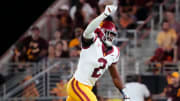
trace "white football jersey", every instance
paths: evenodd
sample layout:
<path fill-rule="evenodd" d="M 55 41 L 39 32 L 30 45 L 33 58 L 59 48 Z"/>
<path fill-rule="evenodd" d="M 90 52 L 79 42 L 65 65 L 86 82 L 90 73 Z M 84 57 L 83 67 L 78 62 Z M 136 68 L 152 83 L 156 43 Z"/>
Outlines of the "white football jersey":
<path fill-rule="evenodd" d="M 105 55 L 104 51 L 103 50 L 104 45 L 102 41 L 96 36 L 93 43 L 87 48 L 82 48 L 80 55 L 79 63 L 78 64 L 77 69 L 74 75 L 75 79 L 82 83 L 86 85 L 93 86 L 94 86 L 95 82 L 99 79 L 108 68 L 111 64 L 118 62 L 120 53 L 119 54 L 119 50 L 116 46 L 112 46 L 112 50 L 111 50 Z M 93 34 L 95 34 L 94 32 Z"/>

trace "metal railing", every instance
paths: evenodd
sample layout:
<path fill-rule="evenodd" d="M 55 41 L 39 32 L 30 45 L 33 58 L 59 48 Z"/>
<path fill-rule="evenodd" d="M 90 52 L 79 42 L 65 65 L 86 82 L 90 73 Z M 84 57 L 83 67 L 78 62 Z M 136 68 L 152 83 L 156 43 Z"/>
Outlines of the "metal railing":
<path fill-rule="evenodd" d="M 6 91 L 7 88 L 6 87 L 1 90 L 6 92 L 1 95 L 2 96 L 1 100 L 8 100 L 13 99 L 15 100 L 20 99 L 24 100 L 31 99 L 44 99 L 40 97 L 42 97 L 46 98 L 47 97 L 53 98 L 54 93 L 53 95 L 52 93 L 54 88 L 57 88 L 58 85 L 62 86 L 62 82 L 59 81 L 64 80 L 66 81 L 66 82 L 63 83 L 67 83 L 67 79 L 71 78 L 75 68 L 76 67 L 77 59 L 56 59 L 52 62 L 46 61 L 46 65 L 39 65 L 40 68 L 43 68 L 43 71 L 33 76 L 27 80 L 25 82 L 24 80 L 19 83 L 13 88 L 9 91 Z M 64 96 L 60 97 L 63 98 L 63 97 Z M 26 78 L 25 75 L 24 77 Z M 31 76 L 30 74 L 29 76 Z M 57 98 L 56 96 L 55 98 Z"/>
<path fill-rule="evenodd" d="M 134 37 L 129 38 L 127 37 L 123 38 L 125 37 L 121 38 L 123 37 L 117 39 L 117 41 L 119 40 L 123 43 L 120 46 L 121 54 L 123 50 L 124 52 L 125 50 L 125 54 L 127 55 L 131 55 L 133 54 L 136 58 L 137 44 L 138 46 L 141 42 L 142 41 L 149 36 L 150 36 L 148 40 L 153 40 L 154 38 L 154 34 L 155 36 L 154 31 L 155 33 L 154 28 L 154 21 L 153 14 L 150 14 L 146 20 L 144 21 L 143 22 L 143 23 L 138 26 L 137 27 L 136 29 L 128 30 L 125 31 L 126 36 L 128 34 L 132 34 L 130 35 Z M 147 29 L 142 28 L 145 26 L 145 25 L 150 27 L 150 29 L 147 28 Z M 132 51 L 133 49 L 133 53 Z M 122 39 L 124 40 L 121 40 Z"/>
<path fill-rule="evenodd" d="M 178 0 L 176 0 L 175 4 L 176 14 L 176 20 L 179 21 L 180 21 L 180 19 L 178 19 L 180 14 L 180 1 Z"/>
<path fill-rule="evenodd" d="M 162 71 L 158 74 L 154 74 L 153 71 L 148 71 L 149 67 L 149 66 L 145 61 L 147 60 L 137 60 L 132 58 L 126 57 L 122 57 L 118 63 L 119 71 L 121 75 L 121 77 L 124 83 L 126 83 L 126 78 L 127 76 L 136 74 L 143 75 L 151 76 L 154 75 L 161 76 L 165 76 L 169 73 L 175 72 L 180 72 L 180 63 L 168 63 L 164 64 L 165 65 L 161 67 Z M 107 70 L 106 72 L 98 82 L 97 85 L 98 92 L 98 96 L 102 96 L 106 98 L 119 98 L 121 97 L 119 92 L 115 87 L 112 81 L 110 74 L 109 74 Z M 156 101 L 164 99 L 166 99 L 166 97 L 162 97 L 158 96 L 152 98 Z M 156 67 L 151 68 L 154 69 L 156 69 Z M 171 66 L 167 66 L 170 65 L 171 64 Z"/>
<path fill-rule="evenodd" d="M 53 63 L 47 63 L 46 65 L 42 65 L 43 71 L 34 76 L 30 79 L 25 82 L 21 82 L 18 86 L 16 86 L 9 91 L 6 91 L 7 89 L 8 88 L 1 90 L 6 93 L 3 93 L 0 98 L 0 101 L 33 101 L 35 100 L 42 101 L 46 99 L 50 101 L 61 99 L 61 100 L 65 99 L 67 94 L 65 90 L 67 83 L 67 82 L 72 76 L 75 70 L 76 70 L 78 59 L 55 59 Z M 129 75 L 133 74 L 154 75 L 152 72 L 147 71 L 149 65 L 145 64 L 145 60 L 138 60 L 128 57 L 121 57 L 118 63 L 118 69 L 124 83 L 126 82 L 126 77 Z M 120 99 L 121 97 L 119 92 L 115 87 L 112 82 L 110 74 L 109 74 L 107 70 L 106 72 L 102 77 L 97 83 L 98 95 L 99 96 L 103 98 L 113 98 Z M 180 64 L 173 64 L 178 67 L 175 71 L 180 70 L 179 65 Z M 165 75 L 164 72 L 160 74 L 158 75 Z M 172 71 L 174 71 L 174 68 L 172 68 Z M 170 68 L 171 70 L 170 66 L 168 69 Z"/>
<path fill-rule="evenodd" d="M 44 69 L 40 67 L 43 67 L 44 63 L 40 62 L 41 63 L 5 63 L 0 65 L 4 67 L 0 69 L 2 70 L 0 71 L 4 74 L 3 75 L 5 78 L 6 79 L 4 84 L 0 85 L 0 96 L 6 96 L 7 93 L 12 91 L 15 87 L 19 86 L 23 81 L 24 83 L 24 78 L 25 80 L 28 75 L 29 75 L 33 76 L 37 74 L 43 70 Z"/>

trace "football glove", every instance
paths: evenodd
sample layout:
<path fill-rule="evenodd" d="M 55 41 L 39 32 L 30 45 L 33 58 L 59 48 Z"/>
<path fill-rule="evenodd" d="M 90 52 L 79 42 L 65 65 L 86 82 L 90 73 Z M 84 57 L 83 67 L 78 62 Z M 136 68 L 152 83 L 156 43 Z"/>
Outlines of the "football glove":
<path fill-rule="evenodd" d="M 106 5 L 104 12 L 104 15 L 108 16 L 115 12 L 117 10 L 117 6 L 113 5 Z"/>
<path fill-rule="evenodd" d="M 130 98 L 126 92 L 126 88 L 124 88 L 121 90 L 120 91 L 123 97 L 123 101 L 131 101 Z"/>

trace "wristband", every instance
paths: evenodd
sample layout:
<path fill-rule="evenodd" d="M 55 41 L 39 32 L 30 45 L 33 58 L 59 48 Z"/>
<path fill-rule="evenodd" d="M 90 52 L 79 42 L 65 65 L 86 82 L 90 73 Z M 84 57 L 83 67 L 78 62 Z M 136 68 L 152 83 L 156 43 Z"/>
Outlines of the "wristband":
<path fill-rule="evenodd" d="M 127 95 L 126 96 L 125 91 L 126 93 L 125 88 L 121 89 L 120 90 L 121 95 L 122 93 L 123 99 L 126 99 Z"/>

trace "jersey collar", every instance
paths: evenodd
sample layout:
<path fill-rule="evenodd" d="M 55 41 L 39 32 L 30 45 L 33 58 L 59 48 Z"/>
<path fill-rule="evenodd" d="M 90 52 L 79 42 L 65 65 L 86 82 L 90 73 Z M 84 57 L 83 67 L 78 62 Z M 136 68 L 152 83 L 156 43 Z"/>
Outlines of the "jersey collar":
<path fill-rule="evenodd" d="M 102 41 L 102 48 L 103 56 L 106 56 L 112 53 L 114 50 L 113 45 L 112 48 L 107 51 L 105 49 L 106 47 Z"/>

